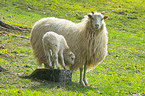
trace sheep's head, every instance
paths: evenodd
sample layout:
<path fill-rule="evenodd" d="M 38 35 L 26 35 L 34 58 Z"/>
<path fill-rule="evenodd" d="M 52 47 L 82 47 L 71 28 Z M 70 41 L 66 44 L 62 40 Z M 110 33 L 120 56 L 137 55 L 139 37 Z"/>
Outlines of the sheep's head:
<path fill-rule="evenodd" d="M 88 16 L 91 20 L 91 24 L 94 29 L 99 30 L 101 28 L 105 18 L 106 20 L 108 17 L 109 16 L 105 16 L 103 15 L 104 11 L 103 13 L 91 12 L 93 13 L 89 13 Z"/>

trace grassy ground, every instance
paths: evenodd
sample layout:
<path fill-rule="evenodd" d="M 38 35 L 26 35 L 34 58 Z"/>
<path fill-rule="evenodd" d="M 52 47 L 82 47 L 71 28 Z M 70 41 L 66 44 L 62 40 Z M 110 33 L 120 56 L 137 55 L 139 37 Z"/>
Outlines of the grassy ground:
<path fill-rule="evenodd" d="M 71 96 L 94 95 L 112 95 L 110 96 L 119 95 L 145 95 L 145 32 L 144 34 L 145 26 L 145 2 L 142 0 L 105 0 L 79 0 L 81 1 L 75 0 L 39 0 L 41 1 L 35 0 L 2 0 L 0 4 L 0 20 L 4 21 L 13 25 L 22 27 L 31 28 L 36 21 L 42 18 L 51 16 L 68 19 L 75 22 L 80 22 L 80 20 L 76 18 L 76 12 L 81 16 L 85 16 L 88 12 L 95 11 L 101 12 L 102 11 L 106 11 L 106 15 L 109 15 L 109 19 L 105 21 L 107 25 L 109 41 L 108 46 L 108 55 L 106 59 L 98 66 L 92 71 L 88 72 L 87 77 L 90 86 L 85 87 L 78 85 L 79 75 L 79 71 L 74 72 L 72 79 L 74 83 L 71 85 L 65 85 L 44 81 L 25 79 L 18 76 L 31 74 L 37 67 L 36 61 L 33 55 L 29 40 L 24 38 L 20 38 L 20 36 L 30 37 L 30 32 L 0 32 L 0 65 L 9 70 L 11 73 L 0 72 L 0 95 L 4 96 L 8 96 L 12 95 L 16 96 L 18 95 L 22 96 L 54 95 L 64 95 Z M 112 11 L 113 10 L 117 11 L 117 13 Z"/>

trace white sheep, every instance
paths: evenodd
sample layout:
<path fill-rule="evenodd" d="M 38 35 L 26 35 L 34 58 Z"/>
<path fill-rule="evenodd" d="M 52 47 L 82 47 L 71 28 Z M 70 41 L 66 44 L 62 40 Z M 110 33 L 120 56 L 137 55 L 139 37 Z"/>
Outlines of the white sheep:
<path fill-rule="evenodd" d="M 100 13 L 95 12 L 89 13 L 88 13 L 80 23 L 74 23 L 68 20 L 62 19 L 60 19 L 53 17 L 44 18 L 36 22 L 33 27 L 31 32 L 31 36 L 30 40 L 33 50 L 34 54 L 37 59 L 39 63 L 39 64 L 46 63 L 45 54 L 42 47 L 42 43 L 41 45 L 43 35 L 48 31 L 53 31 L 64 36 L 71 50 L 75 55 L 76 56 L 75 61 L 75 62 L 71 68 L 69 68 L 73 71 L 78 69 L 79 67 L 80 71 L 80 83 L 84 85 L 84 86 L 88 84 L 87 80 L 86 79 L 86 72 L 91 69 L 92 69 L 99 64 L 100 64 L 100 62 L 104 60 L 107 54 L 107 53 L 108 33 L 106 27 L 105 21 L 103 20 L 108 18 L 108 16 L 105 16 Z"/>
<path fill-rule="evenodd" d="M 66 41 L 64 37 L 63 36 L 51 31 L 46 33 L 45 33 L 42 39 L 42 41 L 44 52 L 47 60 L 47 64 L 49 64 L 45 66 L 49 67 L 54 68 L 54 64 L 56 64 L 56 66 L 59 70 L 60 68 L 59 64 L 60 62 L 62 66 L 65 70 L 66 68 L 65 63 L 70 66 L 74 64 L 75 56 L 70 50 L 69 46 L 68 46 Z M 59 57 L 59 62 L 58 60 Z"/>

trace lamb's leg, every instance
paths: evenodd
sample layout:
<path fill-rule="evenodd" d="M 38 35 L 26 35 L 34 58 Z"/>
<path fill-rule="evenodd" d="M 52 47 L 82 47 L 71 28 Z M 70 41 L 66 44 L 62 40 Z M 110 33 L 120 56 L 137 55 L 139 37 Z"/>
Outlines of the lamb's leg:
<path fill-rule="evenodd" d="M 48 50 L 46 50 L 46 47 L 43 43 L 43 47 L 46 58 L 46 63 L 44 63 L 45 68 L 52 68 L 52 64 L 50 58 L 50 54 Z"/>
<path fill-rule="evenodd" d="M 49 53 L 49 60 L 51 63 L 52 68 L 54 68 L 54 62 L 52 56 L 52 52 L 50 48 Z"/>
<path fill-rule="evenodd" d="M 85 84 L 83 80 L 83 65 L 80 69 L 80 79 L 79 83 L 84 86 L 85 86 Z"/>
<path fill-rule="evenodd" d="M 52 67 L 54 70 L 54 63 L 55 63 L 53 59 L 52 61 Z"/>
<path fill-rule="evenodd" d="M 86 75 L 87 65 L 87 61 L 84 66 L 84 69 L 83 80 L 86 86 L 87 84 L 88 86 L 88 81 L 86 79 Z"/>
<path fill-rule="evenodd" d="M 48 51 L 46 51 L 45 54 L 47 61 L 46 59 L 47 63 L 44 63 L 45 68 L 52 68 L 52 64 L 50 59 L 50 55 Z"/>
<path fill-rule="evenodd" d="M 58 61 L 58 53 L 56 51 L 53 55 L 53 59 L 55 64 L 56 64 L 57 69 L 60 69 Z"/>
<path fill-rule="evenodd" d="M 49 66 L 53 67 L 52 66 L 52 63 L 50 57 L 50 53 L 51 52 L 47 51 L 47 62 L 49 62 Z"/>
<path fill-rule="evenodd" d="M 59 53 L 59 54 L 61 58 L 62 67 L 65 69 L 66 69 L 64 60 L 63 51 L 62 49 Z"/>

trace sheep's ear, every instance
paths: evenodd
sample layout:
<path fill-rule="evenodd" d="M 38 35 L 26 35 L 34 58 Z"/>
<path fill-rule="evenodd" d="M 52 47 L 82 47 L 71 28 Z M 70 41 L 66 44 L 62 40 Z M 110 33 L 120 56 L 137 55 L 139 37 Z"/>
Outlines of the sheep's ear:
<path fill-rule="evenodd" d="M 92 18 L 92 15 L 90 14 L 87 15 L 89 16 L 87 17 Z"/>
<path fill-rule="evenodd" d="M 104 16 L 104 19 L 108 19 L 109 16 Z"/>
<path fill-rule="evenodd" d="M 91 12 L 90 14 L 89 12 L 88 17 L 92 19 L 93 18 Z"/>

